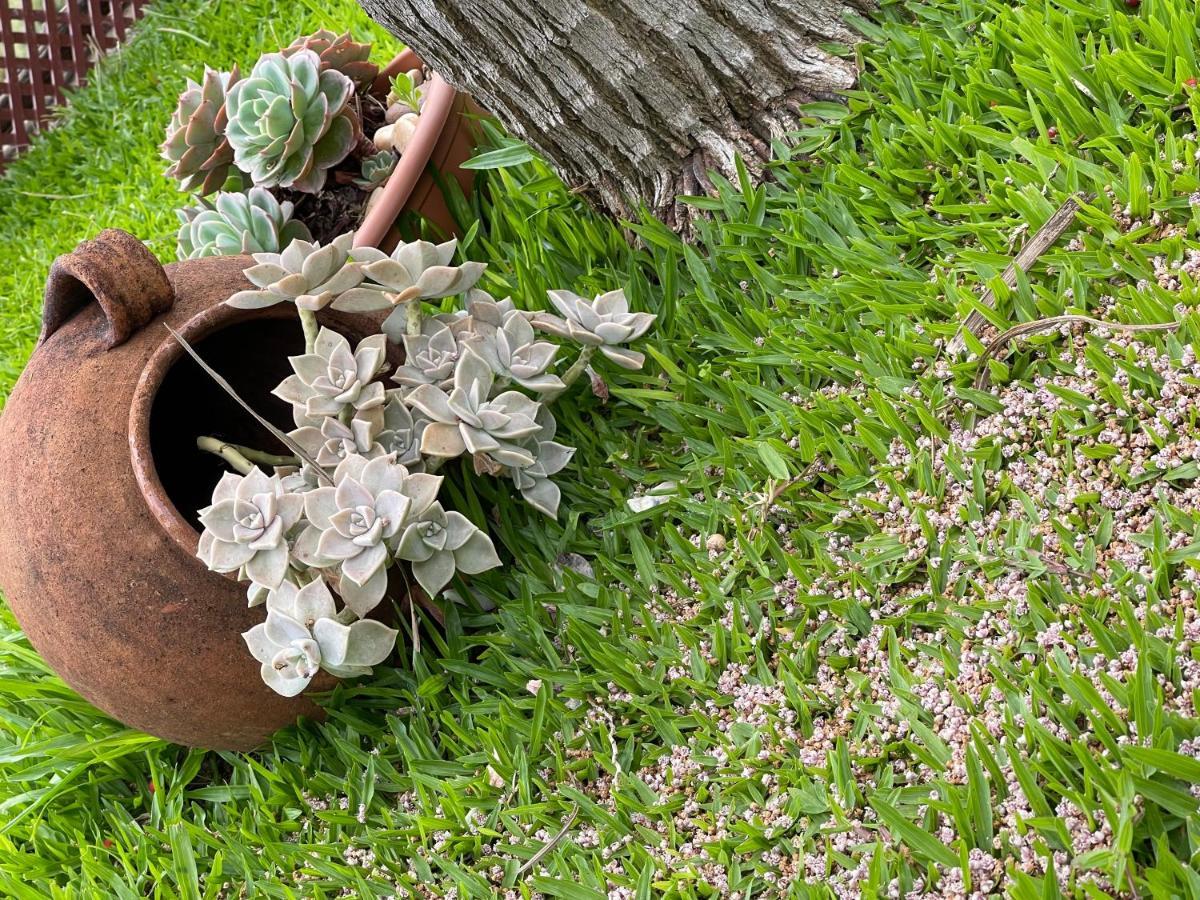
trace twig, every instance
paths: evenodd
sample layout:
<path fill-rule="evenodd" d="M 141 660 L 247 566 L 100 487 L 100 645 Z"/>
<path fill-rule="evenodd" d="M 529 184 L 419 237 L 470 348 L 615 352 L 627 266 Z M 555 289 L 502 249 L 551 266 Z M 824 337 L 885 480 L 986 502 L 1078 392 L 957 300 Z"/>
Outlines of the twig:
<path fill-rule="evenodd" d="M 989 377 L 988 362 L 1005 350 L 1010 342 L 1017 338 L 1051 330 L 1063 324 L 1084 324 L 1097 328 L 1102 328 L 1124 333 L 1176 331 L 1179 327 L 1180 322 L 1172 322 L 1135 325 L 1105 321 L 1082 315 L 1060 315 L 1017 325 L 1005 331 L 989 343 L 978 359 L 979 366 L 974 383 L 975 390 L 981 390 L 986 387 Z"/>
<path fill-rule="evenodd" d="M 543 859 L 564 839 L 579 813 L 579 804 L 574 804 L 572 809 L 559 832 L 555 835 L 527 861 L 517 870 L 515 878 L 519 879 Z"/>
<path fill-rule="evenodd" d="M 1011 289 L 1016 287 L 1018 270 L 1025 272 L 1029 270 L 1039 257 L 1051 247 L 1073 222 L 1081 203 L 1087 200 L 1087 196 L 1074 195 L 1068 198 L 1024 246 L 1002 274 L 1002 281 Z M 965 332 L 976 334 L 988 321 L 977 310 L 972 310 L 946 348 L 951 355 L 957 355 L 966 349 Z M 979 303 L 989 308 L 993 307 L 996 301 L 995 293 L 989 287 L 980 298 Z"/>
<path fill-rule="evenodd" d="M 324 482 L 329 486 L 333 486 L 332 478 L 324 470 L 295 440 L 283 432 L 254 410 L 234 389 L 225 379 L 204 361 L 186 339 L 169 325 L 163 325 L 183 348 L 212 379 L 233 399 L 261 425 L 300 459 L 312 466 L 318 479 Z"/>

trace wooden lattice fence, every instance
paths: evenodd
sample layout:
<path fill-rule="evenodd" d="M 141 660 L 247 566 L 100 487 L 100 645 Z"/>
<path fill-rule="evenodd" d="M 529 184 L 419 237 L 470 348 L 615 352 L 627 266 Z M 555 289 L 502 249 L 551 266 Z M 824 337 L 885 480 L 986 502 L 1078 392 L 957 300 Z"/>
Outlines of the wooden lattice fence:
<path fill-rule="evenodd" d="M 89 69 L 98 57 L 123 41 L 129 28 L 141 12 L 147 0 L 36 0 L 0 0 L 0 168 L 30 142 L 30 137 L 45 123 L 53 107 L 63 102 L 65 90 L 83 84 Z"/>

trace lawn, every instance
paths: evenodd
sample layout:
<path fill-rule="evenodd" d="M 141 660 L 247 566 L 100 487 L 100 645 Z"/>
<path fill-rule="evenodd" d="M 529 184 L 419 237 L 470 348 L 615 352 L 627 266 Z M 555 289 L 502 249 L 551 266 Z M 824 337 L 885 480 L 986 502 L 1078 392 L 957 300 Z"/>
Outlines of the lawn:
<path fill-rule="evenodd" d="M 396 666 L 332 694 L 325 724 L 301 723 L 255 754 L 192 752 L 125 729 L 93 710 L 51 674 L 7 616 L 0 645 L 0 894 L 15 897 L 906 897 L 1200 897 L 1200 619 L 1196 611 L 1200 561 L 1200 365 L 1194 352 L 1200 216 L 1198 6 L 1191 0 L 930 0 L 885 8 L 863 27 L 862 81 L 844 104 L 816 104 L 806 129 L 781 146 L 767 186 L 721 182 L 690 245 L 648 220 L 623 229 L 589 212 L 537 161 L 491 171 L 465 255 L 490 263 L 485 288 L 537 306 L 549 286 L 591 293 L 626 284 L 634 308 L 658 313 L 643 373 L 612 375 L 610 399 L 559 405 L 560 430 L 578 447 L 556 524 L 496 490 L 457 497 L 488 515 L 508 567 L 472 581 L 481 596 L 403 639 Z M 373 31 L 352 2 L 306 6 L 266 0 L 156 0 L 133 42 L 76 96 L 62 122 L 0 180 L 0 388 L 7 392 L 33 347 L 42 281 L 52 258 L 104 226 L 126 227 L 170 260 L 178 198 L 155 151 L 182 75 L 246 61 L 320 25 Z M 996 293 L 987 333 L 1065 313 L 1136 325 L 1176 322 L 1175 330 L 1145 333 L 1066 322 L 1005 342 L 979 370 L 980 341 L 956 358 L 945 346 L 988 287 Z M 1072 196 L 1081 210 L 1063 235 L 1010 289 L 1000 275 L 1021 246 Z"/>

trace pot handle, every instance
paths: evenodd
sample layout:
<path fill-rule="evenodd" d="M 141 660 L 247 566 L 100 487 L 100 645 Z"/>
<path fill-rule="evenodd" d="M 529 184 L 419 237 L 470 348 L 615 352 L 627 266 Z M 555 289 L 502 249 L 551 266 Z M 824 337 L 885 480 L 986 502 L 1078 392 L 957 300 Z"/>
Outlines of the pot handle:
<path fill-rule="evenodd" d="M 57 257 L 50 271 L 44 296 L 43 323 L 38 346 L 46 341 L 68 320 L 94 299 L 99 304 L 108 322 L 108 332 L 104 349 L 111 349 L 121 344 L 153 319 L 171 308 L 174 300 L 173 288 L 163 268 L 142 242 L 132 235 L 119 229 L 105 229 L 92 240 L 81 242 L 73 252 Z"/>

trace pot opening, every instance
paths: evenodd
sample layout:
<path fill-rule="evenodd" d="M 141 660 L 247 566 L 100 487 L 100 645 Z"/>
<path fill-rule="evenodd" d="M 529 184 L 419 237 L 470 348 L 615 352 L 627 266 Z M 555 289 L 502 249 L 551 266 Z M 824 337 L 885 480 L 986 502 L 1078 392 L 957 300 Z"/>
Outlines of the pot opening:
<path fill-rule="evenodd" d="M 165 496 L 191 526 L 199 530 L 198 510 L 210 504 L 212 491 L 222 474 L 231 470 L 221 458 L 197 448 L 196 439 L 204 435 L 278 455 L 288 451 L 215 383 L 190 357 L 181 354 L 164 374 L 150 410 L 149 437 L 151 455 Z M 250 406 L 284 431 L 291 430 L 291 406 L 269 393 L 292 372 L 287 358 L 304 352 L 304 339 L 295 317 L 250 319 L 233 323 L 191 342 L 200 356 L 229 382 Z"/>

